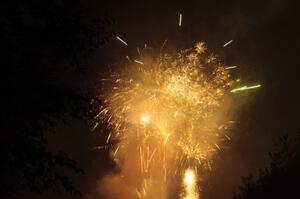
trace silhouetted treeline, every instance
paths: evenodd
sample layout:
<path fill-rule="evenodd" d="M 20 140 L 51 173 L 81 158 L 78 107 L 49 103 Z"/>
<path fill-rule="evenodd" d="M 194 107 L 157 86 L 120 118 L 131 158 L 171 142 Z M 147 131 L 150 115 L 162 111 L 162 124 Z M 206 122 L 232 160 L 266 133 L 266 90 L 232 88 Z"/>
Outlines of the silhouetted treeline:
<path fill-rule="evenodd" d="M 260 169 L 258 178 L 256 178 L 251 174 L 247 177 L 242 177 L 243 184 L 235 194 L 234 199 L 272 199 L 281 198 L 279 199 L 288 198 L 299 198 L 300 196 L 299 184 L 300 176 L 300 134 L 297 134 L 297 136 L 284 136 L 279 139 L 276 143 L 276 150 L 270 154 L 271 162 L 269 167 L 265 169 Z"/>
<path fill-rule="evenodd" d="M 1 59 L 1 123 L 0 127 L 1 139 L 0 194 L 0 198 L 16 198 L 20 190 L 28 189 L 35 192 L 39 192 L 50 189 L 59 190 L 63 189 L 73 194 L 81 193 L 74 187 L 68 177 L 58 171 L 57 168 L 66 168 L 80 174 L 84 171 L 76 166 L 76 162 L 63 152 L 51 153 L 45 148 L 45 133 L 54 132 L 55 121 L 64 121 L 66 117 L 73 117 L 85 119 L 89 100 L 88 94 L 83 92 L 79 89 L 66 84 L 66 80 L 70 80 L 69 73 L 81 75 L 85 70 L 80 61 L 101 45 L 108 41 L 112 33 L 109 29 L 114 20 L 107 15 L 100 19 L 94 18 L 79 0 L 29 0 L 25 1 L 12 0 L 0 2 L 0 33 Z"/>

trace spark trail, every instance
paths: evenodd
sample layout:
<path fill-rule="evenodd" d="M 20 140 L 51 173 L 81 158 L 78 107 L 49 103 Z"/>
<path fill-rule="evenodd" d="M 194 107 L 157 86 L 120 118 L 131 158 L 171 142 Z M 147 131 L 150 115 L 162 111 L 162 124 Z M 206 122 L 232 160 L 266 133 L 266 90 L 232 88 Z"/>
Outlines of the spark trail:
<path fill-rule="evenodd" d="M 179 21 L 178 24 L 180 28 L 182 25 L 182 13 L 180 13 L 179 17 Z"/>
<path fill-rule="evenodd" d="M 232 40 L 231 40 L 227 42 L 222 46 L 225 47 L 232 43 L 234 41 Z"/>
<path fill-rule="evenodd" d="M 127 42 L 124 41 L 121 37 L 117 36 L 115 37 L 122 43 L 127 46 L 128 46 Z"/>
<path fill-rule="evenodd" d="M 233 92 L 232 93 L 240 92 L 248 90 L 257 89 L 255 88 L 260 88 L 261 86 L 259 83 L 258 85 L 250 86 L 244 86 L 237 88 L 234 89 L 229 92 Z"/>

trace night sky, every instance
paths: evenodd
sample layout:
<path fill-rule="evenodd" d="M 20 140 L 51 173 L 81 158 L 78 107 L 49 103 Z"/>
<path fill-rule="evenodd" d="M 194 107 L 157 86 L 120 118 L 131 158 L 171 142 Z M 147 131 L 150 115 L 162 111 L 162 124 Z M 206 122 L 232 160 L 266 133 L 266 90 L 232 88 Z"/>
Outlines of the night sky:
<path fill-rule="evenodd" d="M 259 168 L 267 166 L 269 162 L 268 152 L 272 151 L 274 139 L 288 133 L 293 134 L 299 130 L 300 121 L 299 60 L 300 41 L 299 32 L 300 34 L 296 1 L 275 0 L 255 1 L 201 1 L 117 1 L 105 2 L 92 0 L 86 2 L 95 16 L 102 16 L 104 12 L 114 17 L 116 22 L 113 27 L 118 35 L 124 36 L 129 45 L 127 48 L 114 38 L 108 43 L 95 52 L 85 63 L 91 66 L 88 72 L 88 77 L 76 82 L 89 88 L 98 87 L 99 79 L 107 75 L 109 68 L 126 62 L 125 55 L 135 55 L 137 46 L 142 46 L 146 43 L 156 49 L 167 39 L 166 49 L 172 51 L 193 46 L 195 42 L 202 41 L 206 42 L 209 48 L 220 55 L 225 64 L 238 66 L 236 72 L 245 83 L 252 84 L 259 83 L 263 86 L 255 91 L 239 95 L 243 104 L 235 116 L 236 124 L 232 130 L 231 141 L 221 152 L 220 158 L 216 162 L 215 169 L 209 179 L 214 188 L 210 198 L 230 199 L 241 183 L 240 176 L 246 176 L 251 172 L 257 174 Z M 92 150 L 93 146 L 103 143 L 107 132 L 100 128 L 91 133 L 91 125 L 72 119 L 72 127 L 67 127 L 58 123 L 57 128 L 61 133 L 52 135 L 48 137 L 49 149 L 63 149 L 85 169 L 85 174 L 76 176 L 75 181 L 79 186 L 86 198 L 91 199 L 99 198 L 97 191 L 97 182 L 105 173 L 109 172 L 113 164 L 107 157 L 108 151 Z M 46 196 L 35 195 L 34 198 L 69 198 L 69 196 L 50 193 Z M 178 27 L 179 12 L 183 14 L 182 28 Z M 229 40 L 234 40 L 227 48 L 221 46 Z"/>

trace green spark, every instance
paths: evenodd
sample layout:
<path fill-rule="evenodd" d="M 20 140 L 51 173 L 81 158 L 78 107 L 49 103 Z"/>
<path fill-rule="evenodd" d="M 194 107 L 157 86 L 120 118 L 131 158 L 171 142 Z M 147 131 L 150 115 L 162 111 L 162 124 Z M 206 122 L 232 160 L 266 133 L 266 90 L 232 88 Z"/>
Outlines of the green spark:
<path fill-rule="evenodd" d="M 261 86 L 259 83 L 258 85 L 250 86 L 244 86 L 237 88 L 234 89 L 229 92 L 233 93 L 240 92 L 242 91 L 254 89 L 261 87 Z"/>

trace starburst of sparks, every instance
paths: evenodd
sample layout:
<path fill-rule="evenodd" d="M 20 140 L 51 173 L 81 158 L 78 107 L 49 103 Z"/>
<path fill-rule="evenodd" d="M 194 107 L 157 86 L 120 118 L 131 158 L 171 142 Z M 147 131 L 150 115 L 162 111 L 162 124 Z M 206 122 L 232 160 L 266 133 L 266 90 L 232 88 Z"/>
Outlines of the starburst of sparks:
<path fill-rule="evenodd" d="M 118 143 L 112 151 L 113 158 L 117 161 L 133 161 L 136 166 L 140 183 L 136 188 L 136 193 L 139 198 L 151 198 L 151 190 L 165 192 L 168 184 L 167 176 L 179 174 L 186 170 L 184 180 L 187 191 L 193 188 L 193 194 L 184 198 L 189 199 L 197 198 L 195 177 L 195 172 L 188 168 L 202 166 L 209 168 L 210 160 L 215 151 L 220 150 L 219 143 L 225 139 L 230 139 L 226 132 L 225 127 L 228 123 L 220 115 L 224 114 L 225 110 L 224 102 L 230 97 L 230 93 L 253 88 L 247 87 L 232 89 L 238 80 L 232 78 L 229 71 L 214 54 L 208 52 L 204 42 L 198 42 L 193 49 L 183 50 L 176 54 L 160 54 L 157 58 L 141 57 L 108 78 L 109 85 L 104 89 L 99 97 L 103 102 L 96 120 L 106 121 L 112 131 L 106 141 L 117 139 Z M 166 194 L 161 194 L 156 198 L 165 198 Z M 129 158 L 125 153 L 131 153 Z"/>

